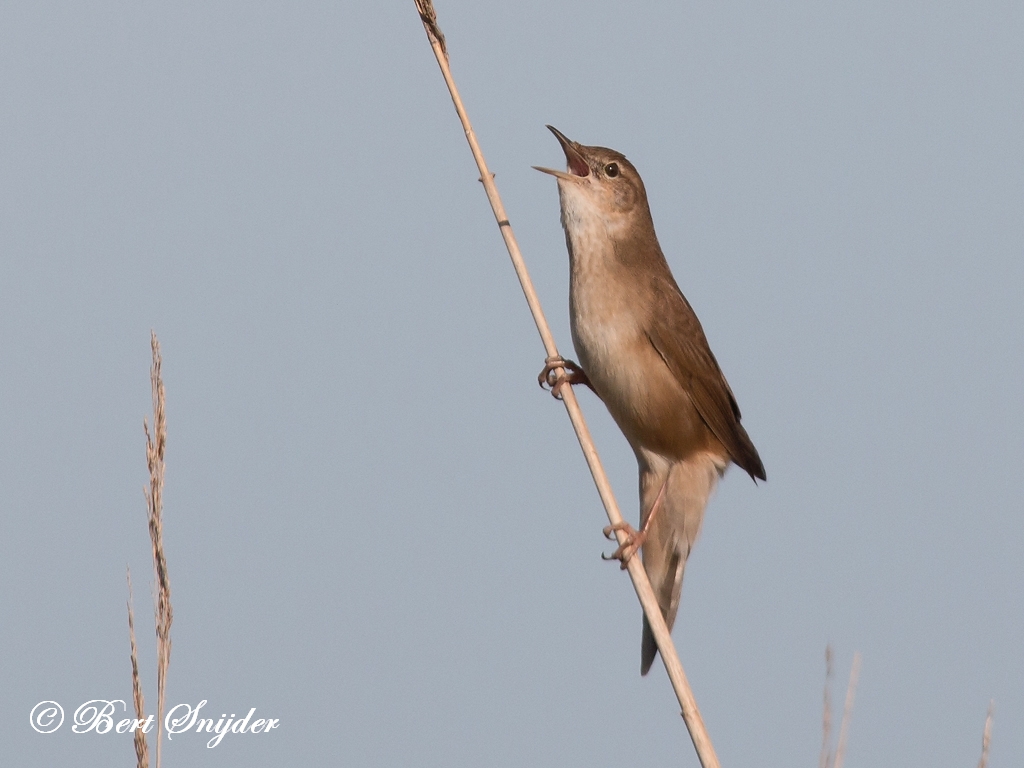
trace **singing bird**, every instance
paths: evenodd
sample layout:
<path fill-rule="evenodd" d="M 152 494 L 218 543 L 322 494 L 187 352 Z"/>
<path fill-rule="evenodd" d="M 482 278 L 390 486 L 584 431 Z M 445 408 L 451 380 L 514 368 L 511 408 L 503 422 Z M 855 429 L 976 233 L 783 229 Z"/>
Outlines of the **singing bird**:
<path fill-rule="evenodd" d="M 570 329 L 579 363 L 549 358 L 540 379 L 549 383 L 556 395 L 563 384 L 588 384 L 602 400 L 635 453 L 639 468 L 640 532 L 624 524 L 628 539 L 612 556 L 626 564 L 638 548 L 667 625 L 671 630 L 677 613 L 685 563 L 700 530 L 706 504 L 730 462 L 737 464 L 754 479 L 766 480 L 764 467 L 742 424 L 738 404 L 708 344 L 700 322 L 675 281 L 657 239 L 644 185 L 635 167 L 618 151 L 573 142 L 552 126 L 547 126 L 560 142 L 567 161 L 567 171 L 536 167 L 556 178 L 570 265 Z M 645 615 L 643 623 L 641 673 L 647 675 L 658 650 Z M 561 366 L 567 372 L 557 380 L 552 372 Z"/>

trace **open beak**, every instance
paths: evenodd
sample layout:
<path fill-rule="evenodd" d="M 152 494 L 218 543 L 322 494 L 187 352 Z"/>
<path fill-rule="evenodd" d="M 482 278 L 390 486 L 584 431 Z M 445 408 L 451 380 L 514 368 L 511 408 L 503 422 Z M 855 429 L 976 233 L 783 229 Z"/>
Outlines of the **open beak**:
<path fill-rule="evenodd" d="M 545 126 L 553 133 L 558 140 L 565 154 L 567 163 L 567 172 L 560 171 L 544 167 L 532 166 L 537 170 L 565 180 L 575 180 L 590 175 L 589 165 L 581 151 L 579 143 L 572 141 L 551 125 Z"/>

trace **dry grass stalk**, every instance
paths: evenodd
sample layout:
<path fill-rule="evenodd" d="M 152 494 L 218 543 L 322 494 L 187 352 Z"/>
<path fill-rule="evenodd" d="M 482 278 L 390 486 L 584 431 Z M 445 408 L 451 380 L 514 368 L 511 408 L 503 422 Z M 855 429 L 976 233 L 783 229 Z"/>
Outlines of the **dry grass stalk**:
<path fill-rule="evenodd" d="M 431 0 L 415 0 L 416 6 L 445 81 L 480 173 L 480 177 L 548 357 L 558 356 L 557 348 L 501 201 L 493 176 L 488 169 L 450 70 L 447 50 Z M 645 571 L 638 556 L 628 560 L 627 570 L 655 637 L 665 667 L 681 707 L 681 713 L 703 768 L 719 768 L 719 762 Z M 613 525 L 622 522 L 622 517 L 583 416 L 571 387 L 562 387 L 562 398 L 610 521 Z M 616 534 L 621 545 L 627 534 L 620 530 Z"/>
<path fill-rule="evenodd" d="M 978 768 L 987 768 L 990 746 L 994 705 L 994 701 L 990 701 L 984 728 L 983 732 L 982 753 L 981 757 L 979 761 Z"/>
<path fill-rule="evenodd" d="M 127 604 L 131 654 L 133 694 L 133 703 L 137 720 L 144 721 L 144 701 L 138 667 L 136 639 L 134 627 L 133 602 L 133 593 L 129 567 L 127 574 L 129 597 Z M 145 732 L 140 728 L 135 728 L 134 733 L 134 745 L 137 758 L 137 768 L 149 768 L 149 756 L 148 745 Z"/>
<path fill-rule="evenodd" d="M 833 768 L 842 768 L 845 753 L 850 722 L 852 717 L 852 712 L 859 675 L 861 660 L 861 654 L 857 651 L 854 656 L 849 679 L 846 698 L 835 757 L 833 763 Z"/>
<path fill-rule="evenodd" d="M 151 339 L 152 358 L 151 379 L 153 410 L 153 433 L 144 419 L 144 429 L 146 436 L 147 460 L 150 478 L 149 485 L 144 491 L 147 503 L 148 521 L 156 580 L 155 589 L 155 614 L 157 645 L 157 726 L 156 767 L 161 768 L 162 729 L 165 703 L 166 676 L 171 652 L 170 628 L 173 620 L 167 564 L 164 552 L 162 534 L 162 494 L 164 482 L 164 457 L 166 442 L 165 396 L 164 386 L 161 376 L 161 359 L 159 345 L 156 335 L 152 332 Z"/>
<path fill-rule="evenodd" d="M 825 654 L 826 666 L 826 676 L 824 690 L 823 713 L 823 733 L 822 746 L 819 761 L 819 768 L 829 768 L 832 759 L 831 748 L 831 730 L 832 724 L 831 701 L 831 692 L 830 688 L 833 671 L 833 650 L 830 643 L 826 648 Z"/>
<path fill-rule="evenodd" d="M 861 653 L 855 653 L 851 668 L 846 697 L 837 746 L 834 754 L 830 750 L 832 723 L 831 696 L 830 686 L 833 669 L 833 648 L 829 644 L 826 648 L 826 679 L 824 691 L 823 720 L 823 738 L 819 764 L 820 768 L 842 768 L 852 714 L 861 661 Z"/>

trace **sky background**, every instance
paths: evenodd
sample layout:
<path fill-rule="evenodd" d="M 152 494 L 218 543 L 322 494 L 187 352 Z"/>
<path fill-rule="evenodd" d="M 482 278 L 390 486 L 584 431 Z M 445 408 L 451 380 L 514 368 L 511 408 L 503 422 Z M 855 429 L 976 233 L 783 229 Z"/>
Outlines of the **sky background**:
<path fill-rule="evenodd" d="M 640 610 L 626 575 L 602 560 L 604 514 L 562 407 L 535 384 L 544 356 L 419 19 L 409 2 L 203 3 L 5 3 L 0 10 L 0 740 L 11 766 L 134 766 L 131 737 L 34 733 L 26 720 L 37 701 L 58 700 L 69 716 L 87 699 L 131 699 L 124 567 L 131 565 L 147 708 L 155 703 L 155 653 L 148 596 L 152 575 L 143 499 L 150 329 L 162 342 L 168 420 L 165 537 L 175 615 L 167 703 L 210 701 L 205 712 L 280 718 L 277 732 L 228 737 L 214 750 L 192 733 L 164 745 L 165 766 L 535 766 L 698 765 L 661 664 L 639 678 Z M 569 355 L 567 263 L 554 181 L 529 167 L 564 162 L 546 122 L 583 142 L 622 150 L 643 174 L 662 246 L 735 392 L 770 479 L 757 487 L 735 469 L 722 482 L 689 565 L 674 637 L 723 765 L 815 766 L 820 748 L 825 644 L 835 644 L 837 708 L 854 651 L 864 654 L 846 766 L 976 766 L 988 700 L 997 702 L 990 766 L 1019 765 L 1024 756 L 1024 518 L 1019 487 L 1024 465 L 1024 5 L 1018 2 L 508 2 L 437 0 L 453 69 L 563 354 Z M 579 397 L 625 514 L 636 518 L 636 460 L 599 401 L 586 391 Z"/>

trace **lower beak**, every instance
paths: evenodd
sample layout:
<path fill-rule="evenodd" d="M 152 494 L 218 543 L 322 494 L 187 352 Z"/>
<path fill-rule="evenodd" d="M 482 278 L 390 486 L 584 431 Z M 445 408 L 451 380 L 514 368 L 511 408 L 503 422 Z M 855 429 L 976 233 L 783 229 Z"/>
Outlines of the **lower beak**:
<path fill-rule="evenodd" d="M 577 180 L 583 177 L 576 176 L 563 171 L 537 166 L 531 166 L 536 170 L 554 176 L 559 179 L 566 180 Z"/>

